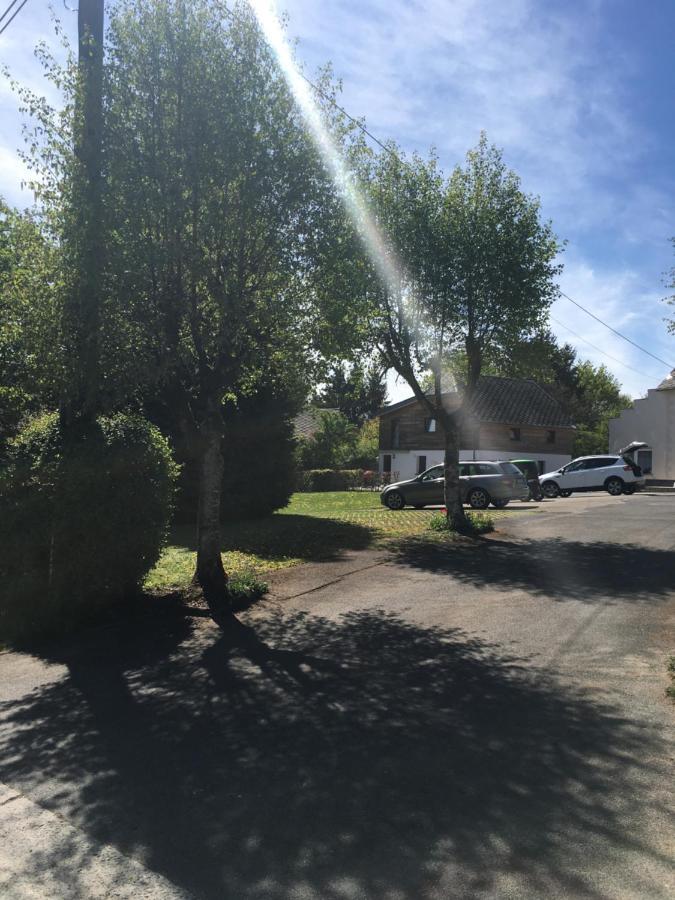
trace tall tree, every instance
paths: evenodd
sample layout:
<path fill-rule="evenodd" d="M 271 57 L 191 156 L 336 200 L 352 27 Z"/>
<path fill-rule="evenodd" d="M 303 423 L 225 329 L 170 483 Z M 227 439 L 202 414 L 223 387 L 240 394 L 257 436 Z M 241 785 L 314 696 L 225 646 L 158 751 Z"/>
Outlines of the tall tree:
<path fill-rule="evenodd" d="M 359 425 L 376 415 L 386 401 L 387 389 L 385 378 L 386 370 L 375 363 L 369 365 L 341 362 L 331 367 L 322 386 L 316 391 L 314 402 L 319 406 L 326 408 L 336 408 L 354 424 Z"/>
<path fill-rule="evenodd" d="M 377 313 L 375 319 L 381 350 L 386 363 L 407 381 L 420 403 L 438 423 L 445 437 L 445 500 L 451 525 L 460 531 L 467 528 L 459 490 L 459 434 L 487 355 L 507 351 L 514 343 L 540 330 L 557 291 L 555 279 L 561 268 L 555 261 L 560 248 L 549 223 L 541 222 L 538 200 L 523 193 L 517 176 L 506 168 L 500 151 L 482 136 L 478 146 L 468 153 L 466 163 L 445 179 L 433 157 L 426 162 L 416 156 L 402 164 L 400 153 L 382 153 L 370 171 L 368 180 L 372 205 L 391 244 L 390 263 L 397 275 L 371 289 Z M 450 360 L 460 353 L 464 361 L 453 395 L 449 396 L 444 378 Z M 426 371 L 433 376 L 433 390 L 425 392 L 421 378 Z"/>
<path fill-rule="evenodd" d="M 158 0 L 150 5 L 140 0 L 122 0 L 112 11 L 106 84 L 108 204 L 111 246 L 110 287 L 119 315 L 122 335 L 135 349 L 142 366 L 171 389 L 184 426 L 198 452 L 200 473 L 196 579 L 213 611 L 223 616 L 227 610 L 227 577 L 222 565 L 219 517 L 223 474 L 223 439 L 227 440 L 222 411 L 224 399 L 235 402 L 267 367 L 281 369 L 305 357 L 311 309 L 305 290 L 307 235 L 317 230 L 327 181 L 286 84 L 248 6 L 241 4 L 224 20 L 219 5 L 202 0 Z"/>

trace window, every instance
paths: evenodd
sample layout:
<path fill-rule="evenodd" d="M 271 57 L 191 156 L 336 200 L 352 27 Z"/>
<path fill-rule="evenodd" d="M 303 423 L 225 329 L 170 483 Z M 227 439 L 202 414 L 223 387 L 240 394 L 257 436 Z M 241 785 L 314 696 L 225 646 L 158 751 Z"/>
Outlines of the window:
<path fill-rule="evenodd" d="M 432 468 L 425 472 L 422 476 L 421 480 L 425 482 L 444 477 L 444 473 L 443 466 L 439 465 Z"/>
<path fill-rule="evenodd" d="M 427 460 L 426 455 L 421 455 L 417 457 L 417 474 L 421 474 L 426 470 L 427 466 Z"/>
<path fill-rule="evenodd" d="M 470 471 L 471 475 L 493 475 L 498 474 L 496 467 L 489 464 L 483 463 L 475 463 L 470 466 Z"/>
<path fill-rule="evenodd" d="M 460 464 L 459 467 L 459 476 L 462 477 L 467 477 L 469 474 L 469 468 L 468 464 Z"/>
<path fill-rule="evenodd" d="M 392 458 L 390 454 L 383 454 L 383 473 L 387 474 L 391 474 Z"/>
<path fill-rule="evenodd" d="M 436 433 L 436 418 L 425 418 L 424 429 L 426 433 Z"/>
<path fill-rule="evenodd" d="M 639 449 L 637 452 L 637 465 L 642 469 L 642 473 L 646 475 L 652 473 L 652 449 Z"/>
<path fill-rule="evenodd" d="M 551 444 L 556 442 L 556 431 L 554 430 L 548 430 L 546 433 L 546 442 Z"/>
<path fill-rule="evenodd" d="M 510 440 L 515 441 L 521 441 L 521 432 L 520 428 L 509 428 L 509 434 Z"/>
<path fill-rule="evenodd" d="M 400 420 L 394 418 L 391 422 L 391 445 L 393 449 L 398 449 L 400 445 Z"/>

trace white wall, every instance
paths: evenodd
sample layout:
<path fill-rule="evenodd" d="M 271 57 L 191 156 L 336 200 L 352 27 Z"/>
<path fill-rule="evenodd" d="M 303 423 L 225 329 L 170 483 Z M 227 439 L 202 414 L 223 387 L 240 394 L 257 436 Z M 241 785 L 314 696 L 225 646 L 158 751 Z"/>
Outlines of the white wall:
<path fill-rule="evenodd" d="M 609 421 L 609 451 L 614 452 L 634 441 L 645 441 L 652 450 L 652 470 L 651 477 L 655 479 L 675 480 L 675 390 L 649 390 L 646 398 L 636 400 L 631 407 L 623 411 L 618 418 Z"/>
<path fill-rule="evenodd" d="M 415 451 L 403 451 L 399 450 L 390 452 L 391 458 L 392 480 L 405 480 L 415 477 L 418 473 L 418 457 L 422 455 L 426 456 L 426 468 L 443 463 L 444 455 L 443 451 L 436 449 L 426 451 L 422 449 Z M 571 456 L 563 454 L 539 453 L 534 454 L 522 453 L 507 454 L 503 451 L 481 449 L 476 451 L 470 450 L 460 450 L 460 460 L 478 459 L 483 460 L 532 459 L 536 461 L 543 460 L 544 464 L 544 472 L 556 470 L 570 461 Z M 380 452 L 379 459 L 380 472 L 383 472 L 383 457 L 386 452 Z"/>

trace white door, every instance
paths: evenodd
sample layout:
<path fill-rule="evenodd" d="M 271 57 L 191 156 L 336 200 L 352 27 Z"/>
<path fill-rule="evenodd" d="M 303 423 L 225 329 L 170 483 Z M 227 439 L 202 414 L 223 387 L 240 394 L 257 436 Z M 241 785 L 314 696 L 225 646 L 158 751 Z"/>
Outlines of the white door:
<path fill-rule="evenodd" d="M 572 463 L 565 467 L 564 472 L 555 479 L 562 490 L 572 490 L 584 487 L 586 483 L 584 474 L 585 468 L 585 460 Z"/>

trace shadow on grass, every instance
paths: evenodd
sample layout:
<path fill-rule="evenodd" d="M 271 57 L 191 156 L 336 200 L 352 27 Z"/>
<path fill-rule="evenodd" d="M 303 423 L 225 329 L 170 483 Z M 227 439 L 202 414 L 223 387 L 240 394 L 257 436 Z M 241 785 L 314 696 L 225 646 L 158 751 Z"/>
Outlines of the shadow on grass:
<path fill-rule="evenodd" d="M 606 542 L 584 542 L 554 538 L 517 541 L 490 538 L 481 540 L 443 543 L 412 539 L 401 543 L 395 550 L 394 558 L 402 565 L 430 572 L 446 574 L 475 586 L 486 586 L 498 591 L 523 590 L 561 600 L 573 599 L 585 601 L 612 598 L 630 599 L 640 602 L 670 595 L 675 588 L 675 553 L 637 545 Z"/>
<path fill-rule="evenodd" d="M 165 620 L 92 638 L 86 647 L 52 647 L 47 658 L 64 666 L 48 683 L 7 704 L 0 727 L 0 780 L 39 800 L 97 842 L 109 843 L 199 898 L 390 898 L 527 896 L 601 897 L 596 884 L 579 874 L 591 853 L 598 867 L 633 851 L 667 875 L 669 862 L 648 849 L 635 821 L 638 808 L 649 803 L 650 762 L 665 752 L 649 725 L 630 723 L 608 704 L 561 685 L 455 630 L 422 629 L 384 612 L 357 612 L 337 622 L 296 613 L 255 624 L 262 642 L 238 646 L 208 623 L 191 626 L 176 612 Z M 64 837 L 56 847 L 36 848 L 24 877 L 38 881 L 46 870 L 69 878 L 72 897 L 87 895 L 77 880 L 90 861 L 87 845 Z M 634 884 L 624 884 L 626 896 L 644 896 L 644 871 L 637 866 Z"/>
<path fill-rule="evenodd" d="M 365 525 L 324 518 L 291 514 L 284 514 L 237 523 L 223 523 L 222 528 L 222 552 L 235 551 L 254 554 L 265 559 L 292 557 L 308 561 L 328 561 L 336 558 L 345 550 L 359 550 L 369 548 L 376 536 L 376 530 Z M 168 542 L 196 552 L 196 532 L 194 527 L 178 526 L 172 532 Z"/>

